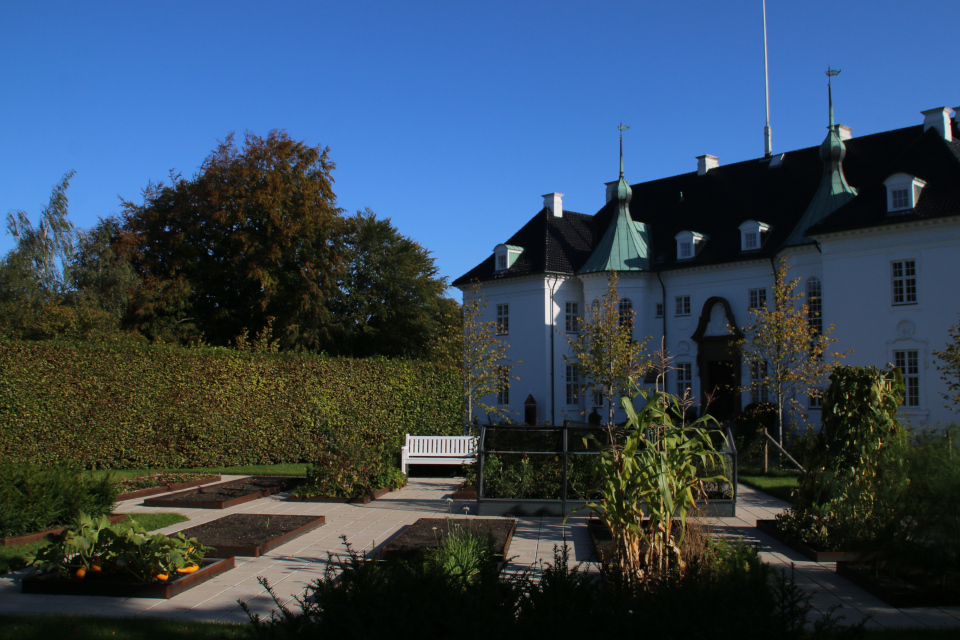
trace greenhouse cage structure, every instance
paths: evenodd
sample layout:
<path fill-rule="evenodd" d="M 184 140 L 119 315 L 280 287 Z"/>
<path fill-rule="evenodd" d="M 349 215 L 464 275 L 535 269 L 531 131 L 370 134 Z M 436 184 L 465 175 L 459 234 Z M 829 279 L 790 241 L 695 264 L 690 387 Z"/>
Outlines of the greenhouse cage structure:
<path fill-rule="evenodd" d="M 487 425 L 482 428 L 478 447 L 477 494 L 477 514 L 481 516 L 565 516 L 585 506 L 588 501 L 598 497 L 592 482 L 593 462 L 600 452 L 590 435 L 600 442 L 607 442 L 606 428 L 581 422 L 565 421 L 562 426 Z M 717 429 L 714 441 L 723 457 L 725 481 L 707 484 L 707 498 L 698 501 L 700 515 L 711 517 L 731 517 L 736 515 L 737 456 L 730 431 Z M 717 469 L 703 475 L 717 475 Z"/>

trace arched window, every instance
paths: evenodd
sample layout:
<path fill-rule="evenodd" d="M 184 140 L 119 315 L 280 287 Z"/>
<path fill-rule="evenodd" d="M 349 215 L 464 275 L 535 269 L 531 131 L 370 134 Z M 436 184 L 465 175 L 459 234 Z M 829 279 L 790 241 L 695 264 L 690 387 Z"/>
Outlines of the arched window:
<path fill-rule="evenodd" d="M 632 301 L 628 298 L 623 298 L 619 303 L 619 324 L 622 326 L 627 326 L 632 332 L 633 318 L 634 320 Z"/>
<path fill-rule="evenodd" d="M 806 294 L 808 310 L 808 321 L 811 327 L 818 336 L 822 334 L 823 327 L 822 310 L 822 288 L 820 280 L 815 276 L 808 278 L 806 286 Z"/>

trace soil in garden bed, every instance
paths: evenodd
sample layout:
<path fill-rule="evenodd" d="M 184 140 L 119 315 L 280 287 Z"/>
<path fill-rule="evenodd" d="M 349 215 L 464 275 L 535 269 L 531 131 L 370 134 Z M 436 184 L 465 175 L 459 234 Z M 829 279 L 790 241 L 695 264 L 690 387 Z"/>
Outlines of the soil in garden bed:
<path fill-rule="evenodd" d="M 955 573 L 947 576 L 941 585 L 941 578 L 919 570 L 905 570 L 895 575 L 881 569 L 878 576 L 869 563 L 837 562 L 837 574 L 847 579 L 895 608 L 960 606 L 960 577 Z"/>
<path fill-rule="evenodd" d="M 756 525 L 758 529 L 806 557 L 816 562 L 854 562 L 862 559 L 862 554 L 857 552 L 824 550 L 787 536 L 777 527 L 777 520 L 757 520 Z"/>
<path fill-rule="evenodd" d="M 490 518 L 422 518 L 402 530 L 400 534 L 381 549 L 381 559 L 412 559 L 418 557 L 426 550 L 438 548 L 439 542 L 447 536 L 451 527 L 463 527 L 480 532 L 493 540 L 494 559 L 505 562 L 517 523 L 516 519 Z"/>
<path fill-rule="evenodd" d="M 139 582 L 127 574 L 117 573 L 89 574 L 81 580 L 61 574 L 36 574 L 24 578 L 21 583 L 22 593 L 57 595 L 83 595 L 125 597 L 160 598 L 167 599 L 208 580 L 234 567 L 235 561 L 233 557 L 222 559 L 205 559 L 201 561 L 199 570 L 189 574 L 176 574 L 166 581 Z"/>
<path fill-rule="evenodd" d="M 380 498 L 395 489 L 385 487 L 375 491 L 370 494 L 362 496 L 347 498 L 343 497 L 321 496 L 308 496 L 292 495 L 288 497 L 288 501 L 297 502 L 339 503 L 362 504 L 367 504 L 372 501 Z"/>
<path fill-rule="evenodd" d="M 596 560 L 604 564 L 613 559 L 615 544 L 610 529 L 598 519 L 592 518 L 587 521 L 588 530 L 594 546 L 594 553 Z M 681 554 L 685 561 L 691 560 L 693 556 L 699 554 L 708 532 L 707 528 L 697 520 L 689 517 L 686 522 L 686 534 L 681 545 Z M 679 531 L 681 525 L 679 520 L 674 520 L 674 531 Z"/>
<path fill-rule="evenodd" d="M 145 506 L 184 507 L 189 508 L 224 508 L 291 489 L 303 481 L 303 478 L 262 476 L 252 477 L 181 492 L 158 498 L 149 498 L 143 502 Z"/>
<path fill-rule="evenodd" d="M 201 544 L 215 548 L 207 557 L 253 556 L 257 557 L 270 550 L 324 524 L 326 519 L 322 516 L 305 516 L 266 514 L 251 514 L 242 513 L 225 516 L 204 524 L 185 529 L 180 532 L 188 538 L 196 538 Z"/>
<path fill-rule="evenodd" d="M 120 494 L 115 498 L 117 502 L 133 499 L 147 497 L 163 493 L 183 490 L 202 485 L 221 481 L 221 475 L 208 476 L 189 481 L 169 483 L 171 482 L 159 482 L 155 486 L 145 487 L 128 491 Z"/>

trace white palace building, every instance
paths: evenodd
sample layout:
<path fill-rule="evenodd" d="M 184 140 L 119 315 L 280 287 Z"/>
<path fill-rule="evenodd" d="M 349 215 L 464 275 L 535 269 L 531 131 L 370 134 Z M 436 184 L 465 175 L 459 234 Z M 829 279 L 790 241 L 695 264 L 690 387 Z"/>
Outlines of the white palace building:
<path fill-rule="evenodd" d="M 727 418 L 758 398 L 737 390 L 748 383 L 752 368 L 741 364 L 726 327 L 750 324 L 749 307 L 771 300 L 775 262 L 784 257 L 816 315 L 825 326 L 835 323 L 836 351 L 852 350 L 843 364 L 901 367 L 908 387 L 900 416 L 917 426 L 958 420 L 941 395 L 946 392 L 933 351 L 944 348 L 960 311 L 960 111 L 944 107 L 923 111 L 922 124 L 854 138 L 845 125 L 834 125 L 831 105 L 829 134 L 821 145 L 724 166 L 710 154 L 698 157 L 697 171 L 631 185 L 622 176 L 607 185 L 605 205 L 592 215 L 563 211 L 562 193 L 546 194 L 543 208 L 474 268 L 453 282 L 469 301 L 475 282 L 488 303 L 486 319 L 499 321 L 518 378 L 495 399 L 522 422 L 559 424 L 565 419 L 581 419 L 594 408 L 594 399 L 579 391 L 582 382 L 563 356 L 571 356 L 566 334 L 574 331 L 588 304 L 605 293 L 609 271 L 618 272 L 620 298 L 635 311 L 634 336 L 658 347 L 662 337 L 676 369 L 669 374 L 666 387 L 673 392 L 690 386 L 695 397 L 723 388 L 709 412 Z"/>

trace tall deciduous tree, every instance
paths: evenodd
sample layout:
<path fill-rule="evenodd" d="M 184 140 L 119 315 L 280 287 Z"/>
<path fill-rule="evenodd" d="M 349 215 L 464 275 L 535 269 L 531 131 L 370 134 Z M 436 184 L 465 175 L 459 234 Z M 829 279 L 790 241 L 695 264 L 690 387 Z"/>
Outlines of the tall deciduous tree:
<path fill-rule="evenodd" d="M 804 400 L 819 396 L 827 374 L 844 354 L 836 352 L 828 353 L 829 346 L 837 340 L 830 336 L 834 328 L 833 323 L 821 332 L 811 317 L 810 307 L 803 302 L 804 292 L 795 290 L 801 278 L 789 280 L 789 267 L 785 259 L 781 259 L 775 271 L 772 306 L 750 309 L 751 324 L 741 329 L 744 337 L 737 342 L 743 361 L 763 372 L 742 389 L 746 392 L 765 389 L 777 409 L 777 441 L 783 446 L 783 427 L 785 414 L 791 408 L 806 420 Z"/>
<path fill-rule="evenodd" d="M 259 334 L 272 316 L 276 319 L 275 332 L 285 348 L 323 349 L 331 345 L 331 304 L 342 265 L 341 230 L 343 222 L 332 187 L 331 172 L 335 166 L 324 147 L 314 147 L 291 139 L 284 131 L 271 131 L 265 139 L 247 132 L 242 148 L 237 147 L 231 134 L 210 154 L 192 180 L 172 175 L 170 184 L 147 185 L 142 205 L 124 201 L 122 248 L 145 283 L 135 299 L 131 316 L 142 330 L 170 329 L 192 323 L 212 344 L 227 344 L 244 330 Z"/>
<path fill-rule="evenodd" d="M 944 399 L 952 403 L 955 410 L 960 411 L 960 321 L 958 324 L 948 330 L 950 338 L 943 350 L 937 350 L 933 352 L 939 361 L 937 367 L 941 374 L 941 378 L 946 383 L 949 393 L 942 394 Z"/>
<path fill-rule="evenodd" d="M 441 303 L 446 287 L 446 280 L 438 276 L 438 270 L 427 250 L 411 239 L 401 235 L 388 219 L 379 219 L 369 208 L 346 220 L 343 246 L 345 267 L 341 273 L 338 296 L 333 306 L 337 320 L 337 328 L 342 337 L 334 347 L 333 352 L 359 357 L 374 355 L 426 358 L 430 355 L 432 345 L 442 330 Z"/>
<path fill-rule="evenodd" d="M 634 340 L 632 334 L 635 316 L 631 308 L 628 317 L 621 313 L 619 295 L 617 290 L 618 275 L 611 271 L 607 285 L 607 292 L 587 307 L 585 317 L 579 326 L 579 332 L 568 338 L 573 354 L 573 359 L 565 357 L 566 362 L 575 363 L 581 375 L 584 389 L 591 393 L 599 393 L 608 406 L 607 426 L 613 425 L 616 403 L 619 398 L 629 395 L 635 385 L 635 380 L 643 376 L 651 367 L 651 360 L 646 351 L 647 338 L 641 341 Z"/>
<path fill-rule="evenodd" d="M 476 285 L 468 299 L 466 295 L 462 307 L 463 329 L 463 388 L 465 409 L 464 424 L 464 435 L 468 435 L 477 410 L 483 411 L 489 420 L 492 417 L 506 418 L 509 412 L 496 404 L 487 403 L 487 398 L 495 396 L 504 384 L 509 384 L 513 363 L 507 359 L 509 345 L 498 337 L 498 326 L 495 320 L 483 320 L 484 311 L 488 304 Z"/>

